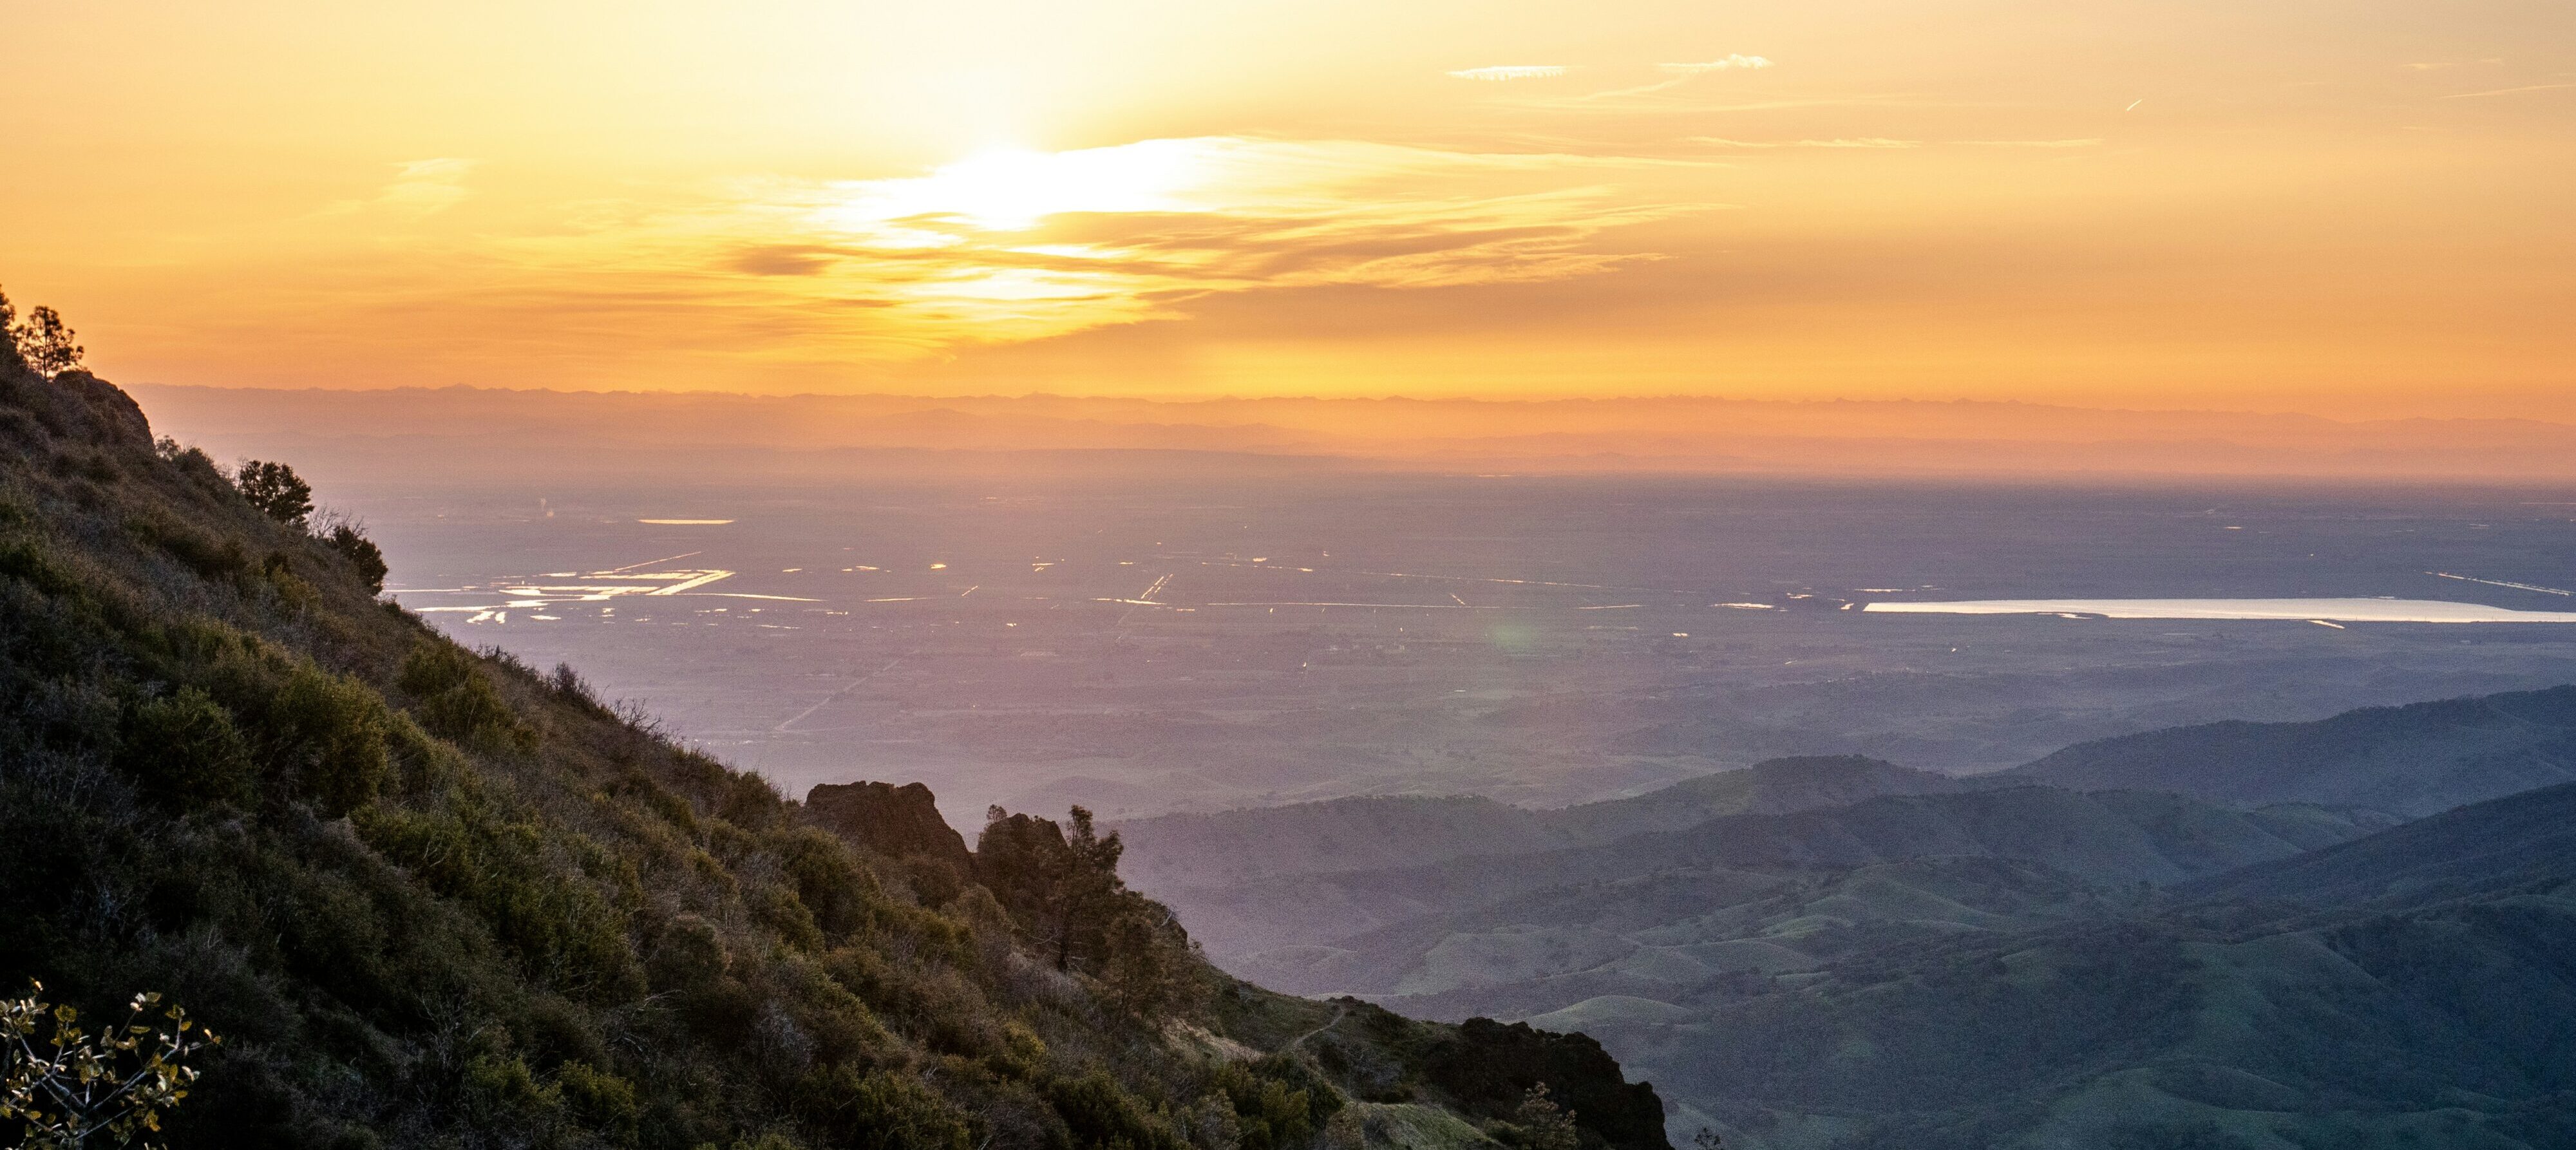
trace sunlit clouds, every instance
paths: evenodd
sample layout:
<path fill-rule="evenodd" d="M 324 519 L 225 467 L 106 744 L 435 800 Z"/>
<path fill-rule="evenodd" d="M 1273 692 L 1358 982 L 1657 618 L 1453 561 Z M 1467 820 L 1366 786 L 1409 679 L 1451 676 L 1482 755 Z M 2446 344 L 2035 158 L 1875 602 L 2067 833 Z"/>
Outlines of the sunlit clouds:
<path fill-rule="evenodd" d="M 374 210 L 413 220 L 432 215 L 456 205 L 470 194 L 465 182 L 476 165 L 472 159 L 436 158 L 397 163 L 395 177 L 370 199 L 339 201 L 327 210 L 342 214 Z"/>
<path fill-rule="evenodd" d="M 2375 1 L 2326 9 L 2199 0 L 2131 6 L 1866 1 L 1846 6 L 1503 0 L 1467 7 L 1319 0 L 874 3 L 750 0 L 728 6 L 247 0 L 224 6 L 15 5 L 0 36 L 0 102 L 22 109 L 0 191 L 0 284 L 62 309 L 108 376 L 169 383 L 1004 394 L 1905 398 L 2576 419 L 2576 219 L 2562 203 L 2576 180 L 2576 28 L 2539 0 L 2453 11 Z"/>
<path fill-rule="evenodd" d="M 1450 71 L 1446 74 L 1452 78 L 1476 81 L 1494 82 L 1561 77 L 1567 73 L 1567 67 L 1551 65 L 1501 65 Z"/>
<path fill-rule="evenodd" d="M 1688 63 L 1663 63 L 1656 66 L 1662 71 L 1688 75 L 1694 75 L 1736 69 L 1760 69 L 1772 67 L 1773 62 L 1763 57 L 1731 54 L 1723 58 L 1704 62 Z"/>
<path fill-rule="evenodd" d="M 1209 136 L 1052 153 L 1013 149 L 977 153 L 918 176 L 854 181 L 754 181 L 682 206 L 607 221 L 579 233 L 495 245 L 484 253 L 540 289 L 579 294 L 603 272 L 682 285 L 713 309 L 765 308 L 833 318 L 840 354 L 898 357 L 957 344 L 1025 340 L 1168 315 L 1173 304 L 1207 294 L 1335 285 L 1401 290 L 1546 280 L 1601 273 L 1657 254 L 1599 244 L 1602 232 L 1712 207 L 1658 202 L 1622 185 L 1623 175 L 1674 168 L 1674 162 L 1547 154 L 1480 154 L 1344 141 L 1274 141 Z"/>

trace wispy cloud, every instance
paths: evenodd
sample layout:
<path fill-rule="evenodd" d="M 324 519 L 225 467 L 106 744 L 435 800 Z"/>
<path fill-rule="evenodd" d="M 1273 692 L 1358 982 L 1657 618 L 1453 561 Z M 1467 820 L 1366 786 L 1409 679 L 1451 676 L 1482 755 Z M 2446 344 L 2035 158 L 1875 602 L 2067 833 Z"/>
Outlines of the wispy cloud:
<path fill-rule="evenodd" d="M 1688 75 L 1694 75 L 1733 69 L 1763 69 L 1773 67 L 1773 62 L 1763 57 L 1731 54 L 1726 57 L 1706 62 L 1684 63 L 1663 63 L 1656 66 L 1664 71 Z"/>
<path fill-rule="evenodd" d="M 1960 142 L 1970 146 L 2004 148 L 2062 149 L 2097 147 L 2106 142 L 2101 138 L 2072 138 L 2068 139 L 2002 140 L 1971 140 Z"/>
<path fill-rule="evenodd" d="M 2576 88 L 2576 82 L 2556 82 L 2452 94 L 2443 99 L 2466 99 Z"/>
<path fill-rule="evenodd" d="M 1700 166 L 1684 161 L 1550 154 L 1460 152 L 1348 141 L 1282 141 L 1210 136 L 1057 153 L 991 152 L 915 177 L 851 181 L 759 181 L 659 212 L 614 214 L 588 231 L 520 240 L 492 253 L 550 291 L 679 293 L 724 312 L 808 316 L 799 344 L 826 342 L 855 357 L 906 356 L 958 344 L 1028 340 L 1174 314 L 1175 304 L 1209 293 L 1342 285 L 1408 290 L 1596 275 L 1658 254 L 1601 245 L 1606 231 L 1710 208 L 1662 201 L 1632 189 L 1645 171 Z"/>
<path fill-rule="evenodd" d="M 1466 80 L 1492 82 L 1559 77 L 1565 75 L 1569 69 L 1559 65 L 1502 65 L 1450 71 L 1446 73 L 1449 77 Z"/>
<path fill-rule="evenodd" d="M 395 164 L 396 176 L 371 199 L 343 201 L 330 206 L 328 214 L 351 214 L 372 209 L 415 219 L 437 214 L 464 200 L 470 193 L 464 182 L 476 166 L 476 160 L 457 158 L 433 158 Z"/>
<path fill-rule="evenodd" d="M 1830 149 L 1909 149 L 1921 147 L 1921 141 L 1874 137 L 1788 140 L 1782 141 L 1750 141 L 1713 137 L 1692 137 L 1691 142 L 1715 147 L 1749 149 L 1807 148 Z"/>

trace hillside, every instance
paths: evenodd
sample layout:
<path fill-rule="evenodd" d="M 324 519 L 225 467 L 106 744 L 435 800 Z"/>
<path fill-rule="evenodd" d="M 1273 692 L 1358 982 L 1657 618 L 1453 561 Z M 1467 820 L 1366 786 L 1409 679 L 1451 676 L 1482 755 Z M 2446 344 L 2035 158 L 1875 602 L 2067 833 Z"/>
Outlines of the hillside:
<path fill-rule="evenodd" d="M 1514 870 L 1552 864 L 1560 875 L 1626 857 L 1626 876 L 1567 883 L 1314 945 L 1285 947 L 1235 960 L 1235 968 L 1284 986 L 1357 990 L 1407 1013 L 1442 1018 L 1486 1013 L 1591 1034 L 1667 1090 L 1685 1126 L 1710 1123 L 1732 1147 L 1790 1150 L 2080 1146 L 2199 1147 L 2413 1146 L 2554 1147 L 2576 1138 L 2576 1062 L 2576 802 L 2576 785 L 2501 798 L 2370 833 L 2319 807 L 2239 812 L 2174 795 L 2019 788 L 1978 794 L 1877 799 L 1843 808 L 1716 820 L 1683 835 L 1641 835 L 1610 849 L 1525 856 Z M 2271 854 L 2269 860 L 2221 870 L 2239 852 Z M 2124 880 L 2162 873 L 2161 887 Z M 1430 886 L 1420 874 L 1388 888 Z"/>
<path fill-rule="evenodd" d="M 2576 873 L 2576 784 L 2566 784 L 2463 807 L 2332 847 L 2242 869 L 2174 888 L 2178 897 L 2220 905 L 2281 901 L 2304 905 L 2361 904 L 2388 901 L 2418 902 L 2486 893 L 2494 888 Z"/>
<path fill-rule="evenodd" d="M 2098 1145 L 2225 1147 L 2566 1146 L 2576 1133 L 2576 925 L 2576 855 L 2567 848 L 2568 787 L 2509 797 L 2342 845 L 2179 888 L 2197 901 L 2160 914 L 1918 943 L 1852 955 L 1807 976 L 1706 986 L 1657 1017 L 1620 1002 L 1586 1003 L 1546 1021 L 1584 1024 L 1729 1130 L 1728 1144 L 1774 1148 Z"/>
<path fill-rule="evenodd" d="M 2167 790 L 2234 805 L 2310 802 L 2368 807 L 2410 817 L 2576 779 L 2576 685 L 2550 689 L 2362 709 L 2306 723 L 2221 722 L 2156 731 L 2074 745 L 2006 773 L 2015 780 L 2075 788 Z"/>
<path fill-rule="evenodd" d="M 1815 872 L 1930 858 L 1995 858 L 2037 861 L 2078 882 L 2118 887 L 2176 882 L 2337 842 L 2387 824 L 2316 808 L 2240 811 L 2173 795 L 2143 792 L 2080 792 L 2025 786 L 1923 795 L 1891 795 L 1836 807 L 1717 817 L 1682 830 L 1639 832 L 1594 845 L 1514 853 L 1506 866 L 1488 856 L 1466 856 L 1424 865 L 1226 880 L 1168 879 L 1138 884 L 1179 911 L 1211 954 L 1225 964 L 1284 948 L 1350 945 L 1346 940 L 1498 904 L 1533 891 L 1629 881 L 1673 873 Z M 1291 984 L 1311 990 L 1381 990 L 1379 986 L 1311 981 L 1301 974 Z M 1285 967 L 1262 965 L 1266 977 L 1285 977 Z M 1179 862 L 1158 873 L 1189 875 Z M 1259 851 L 1257 839 L 1240 849 Z"/>
<path fill-rule="evenodd" d="M 1594 1150 L 1666 1150 L 1661 1103 L 1588 1040 L 1484 1022 L 1451 1027 L 1266 992 L 1213 971 L 1165 911 L 1122 886 L 1114 843 L 1092 839 L 1087 820 L 997 819 L 968 854 L 919 787 L 835 788 L 809 808 L 601 703 L 568 667 L 547 673 L 458 647 L 374 596 L 367 549 L 288 508 L 256 509 L 205 455 L 153 437 L 142 412 L 118 389 L 74 370 L 51 380 L 0 362 L 0 978 L 98 1013 L 143 988 L 165 992 L 227 1038 L 168 1132 L 174 1147 L 1080 1148 L 1240 1150 L 1577 1142 Z M 1563 1132 L 1522 1106 L 1538 1082 L 1574 1117 Z"/>
<path fill-rule="evenodd" d="M 1974 789 L 1973 784 L 1860 756 L 1811 756 L 1766 760 L 1744 769 L 1701 776 L 1633 797 L 1537 811 L 1475 796 L 1402 796 L 1362 797 L 1203 814 L 1176 814 L 1124 822 L 1131 876 L 1140 886 L 1213 886 L 1258 879 L 1432 866 L 1452 860 L 1526 854 L 1607 843 L 1635 834 L 1682 829 L 1719 816 L 1749 813 L 1774 814 L 1840 805 L 1878 796 L 1943 793 Z"/>

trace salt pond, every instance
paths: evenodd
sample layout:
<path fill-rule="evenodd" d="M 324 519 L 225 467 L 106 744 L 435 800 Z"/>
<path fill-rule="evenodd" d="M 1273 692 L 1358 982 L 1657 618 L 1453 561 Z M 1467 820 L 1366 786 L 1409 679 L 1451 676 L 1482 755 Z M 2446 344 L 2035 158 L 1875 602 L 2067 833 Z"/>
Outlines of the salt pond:
<path fill-rule="evenodd" d="M 2181 598 L 2175 599 L 2028 599 L 1927 602 L 1869 602 L 1861 608 L 1866 612 L 1933 614 L 2050 614 L 2126 619 L 2257 620 L 2400 623 L 2576 623 L 2576 612 L 2516 610 L 2474 603 L 2382 598 Z"/>

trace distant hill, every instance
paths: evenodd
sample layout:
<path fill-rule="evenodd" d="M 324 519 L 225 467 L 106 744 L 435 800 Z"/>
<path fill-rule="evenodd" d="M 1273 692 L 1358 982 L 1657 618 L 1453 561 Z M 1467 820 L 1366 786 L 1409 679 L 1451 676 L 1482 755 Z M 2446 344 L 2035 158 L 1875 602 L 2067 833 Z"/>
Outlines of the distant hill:
<path fill-rule="evenodd" d="M 2576 685 L 2543 690 L 2364 709 L 2306 723 L 2219 722 L 2152 732 L 2074 745 L 2006 773 L 2012 779 L 2080 789 L 2156 789 L 2239 805 L 2299 802 L 2354 805 L 2417 818 L 2458 805 L 2576 780 Z"/>
<path fill-rule="evenodd" d="M 2568 840 L 2576 787 L 2511 796 L 2337 846 L 2180 887 L 2196 901 L 2168 912 L 1899 944 L 1845 955 L 1809 975 L 1711 983 L 1645 1007 L 1624 999 L 1573 1004 L 1541 1020 L 1584 1024 L 1726 1130 L 1728 1146 L 1898 1148 L 2076 1145 L 2164 1147 L 2392 1146 L 2558 1147 L 2576 1144 L 2576 917 L 2576 855 Z"/>
<path fill-rule="evenodd" d="M 1410 924 L 1430 924 L 1534 892 L 1681 874 L 1808 873 L 1933 858 L 2015 859 L 2036 862 L 2076 883 L 2115 887 L 2176 882 L 2341 841 L 2387 824 L 2309 806 L 2246 812 L 2160 792 L 2080 792 L 2026 786 L 1925 795 L 1891 795 L 1842 806 L 1774 814 L 1728 814 L 1682 830 L 1641 832 L 1594 845 L 1464 856 L 1413 866 L 1148 883 L 1145 887 L 1182 914 L 1212 957 L 1225 964 L 1283 948 L 1355 945 L 1350 941 Z M 1383 991 L 1391 986 L 1298 976 L 1287 983 L 1309 991 Z M 1391 954 L 1371 960 L 1371 968 L 1402 969 Z M 1265 961 L 1264 977 L 1288 978 L 1284 968 Z M 1707 913 L 1685 901 L 1673 917 Z M 1435 946 L 1445 928 L 1420 944 Z M 1169 863 L 1163 874 L 1187 873 Z"/>
<path fill-rule="evenodd" d="M 2400 823 L 2432 798 L 2548 778 L 2576 691 L 2559 690 L 2359 712 L 2314 724 L 2219 724 L 2078 747 L 2002 778 L 1945 779 L 1865 759 L 1782 760 L 1608 803 L 1546 812 L 1443 799 L 1444 831 L 1392 850 L 1311 854 L 1298 870 L 1260 878 L 1164 864 L 1183 883 L 1154 889 L 1197 924 L 1210 953 L 1236 970 L 1310 993 L 1357 992 L 1408 1014 L 1453 1018 L 1485 1013 L 1587 1032 L 1667 1086 L 1677 1129 L 1714 1125 L 1732 1147 L 1783 1150 L 2070 1145 L 2212 1147 L 2457 1145 L 2538 1148 L 2576 1142 L 2576 964 L 2576 784 L 2548 787 Z M 1350 811 L 1296 810 L 1225 815 L 1230 834 L 1255 835 L 1302 820 L 1356 827 Z M 2068 765 L 2107 746 L 2129 773 L 2074 774 Z M 2097 786 L 2036 785 L 2048 765 Z M 2173 775 L 2211 781 L 2189 794 Z"/>
<path fill-rule="evenodd" d="M 2564 784 L 2456 809 L 2335 846 L 2177 886 L 2176 896 L 2219 905 L 2281 901 L 2310 906 L 2357 905 L 2388 902 L 2419 902 L 2488 892 L 2491 888 L 2576 875 L 2576 784 Z"/>
<path fill-rule="evenodd" d="M 1786 812 L 1839 805 L 1877 796 L 1943 793 L 1974 789 L 1979 785 L 1860 756 L 1812 756 L 1771 759 L 1744 769 L 1701 776 L 1633 797 L 1551 810 L 1531 810 L 1473 796 L 1424 797 L 1406 796 L 1362 797 L 1215 813 L 1158 816 L 1119 824 L 1129 844 L 1126 865 L 1137 883 L 1144 887 L 1211 886 L 1258 879 L 1429 866 L 1455 859 L 1523 854 L 1610 842 L 1630 835 L 1683 828 L 1726 814 Z"/>
<path fill-rule="evenodd" d="M 1354 798 L 1206 814 L 1175 814 L 1121 823 L 1118 827 L 1129 847 L 1123 865 L 1139 886 L 1213 885 L 1274 877 L 1411 867 L 1460 858 L 1521 853 L 1564 844 L 1566 835 L 1541 813 L 1478 797 L 1387 796 Z"/>
<path fill-rule="evenodd" d="M 1845 805 L 1881 796 L 1944 794 L 1979 789 L 1980 784 L 1859 755 L 1783 757 L 1760 762 L 1742 770 L 1705 775 L 1634 797 L 1582 805 L 1548 813 L 1548 823 L 1567 838 L 1584 843 L 1602 843 L 1649 831 L 1678 830 L 1721 816 L 1741 814 L 1779 814 Z"/>

